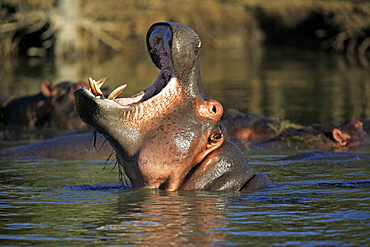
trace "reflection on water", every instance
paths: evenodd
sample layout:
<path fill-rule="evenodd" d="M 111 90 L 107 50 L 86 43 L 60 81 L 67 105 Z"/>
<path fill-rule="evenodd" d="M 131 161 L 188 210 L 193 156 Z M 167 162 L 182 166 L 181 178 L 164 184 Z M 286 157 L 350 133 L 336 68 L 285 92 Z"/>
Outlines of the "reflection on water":
<path fill-rule="evenodd" d="M 103 170 L 103 162 L 96 161 L 10 160 L 1 160 L 0 183 L 0 238 L 3 245 L 99 245 L 186 245 L 241 245 L 247 243 L 253 245 L 310 245 L 357 246 L 366 245 L 370 239 L 370 214 L 369 187 L 358 188 L 345 185 L 350 181 L 361 181 L 369 178 L 369 160 L 298 161 L 278 161 L 286 155 L 269 155 L 257 153 L 249 157 L 249 161 L 256 170 L 266 172 L 275 184 L 272 188 L 246 192 L 202 192 L 188 191 L 170 192 L 146 189 L 125 189 L 116 183 L 117 172 L 109 172 L 110 168 Z M 319 184 L 323 181 L 337 186 L 323 186 Z"/>
<path fill-rule="evenodd" d="M 349 61 L 345 57 L 332 55 L 325 53 L 292 49 L 269 49 L 257 48 L 253 49 L 213 50 L 203 48 L 200 55 L 203 82 L 206 97 L 218 100 L 227 108 L 236 108 L 244 112 L 260 113 L 269 116 L 276 117 L 305 125 L 316 123 L 337 125 L 342 121 L 352 116 L 359 118 L 370 116 L 370 79 L 369 66 L 360 64 L 355 61 Z M 21 95 L 38 92 L 41 81 L 50 80 L 55 83 L 65 80 L 77 81 L 81 80 L 85 81 L 88 76 L 95 78 L 108 77 L 106 84 L 113 88 L 128 82 L 128 86 L 122 96 L 129 96 L 149 86 L 156 78 L 158 71 L 145 53 L 138 54 L 101 59 L 94 58 L 79 60 L 74 63 L 64 61 L 48 61 L 36 59 L 13 61 L 0 61 L 0 72 L 2 79 L 1 90 L 3 94 Z"/>
<path fill-rule="evenodd" d="M 226 238 L 226 233 L 218 232 L 210 232 L 209 229 L 214 228 L 227 227 L 227 221 L 223 220 L 222 212 L 225 205 L 219 195 L 210 193 L 200 192 L 166 192 L 155 190 L 134 190 L 132 194 L 128 194 L 118 198 L 118 215 L 119 221 L 115 224 L 110 224 L 99 227 L 98 230 L 104 230 L 110 235 L 116 235 L 117 231 L 125 234 L 125 239 L 120 240 L 133 244 L 139 242 L 148 245 L 155 243 L 159 245 L 169 243 L 176 246 L 185 244 L 202 243 L 209 243 L 222 241 Z"/>

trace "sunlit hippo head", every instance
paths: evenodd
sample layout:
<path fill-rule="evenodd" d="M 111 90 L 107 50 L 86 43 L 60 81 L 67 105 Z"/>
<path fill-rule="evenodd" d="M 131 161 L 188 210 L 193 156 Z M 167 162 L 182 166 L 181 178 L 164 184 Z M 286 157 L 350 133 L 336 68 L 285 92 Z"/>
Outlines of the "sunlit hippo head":
<path fill-rule="evenodd" d="M 255 176 L 252 170 L 245 162 L 242 154 L 234 145 L 227 141 L 224 131 L 219 121 L 223 113 L 223 106 L 217 101 L 204 99 L 202 88 L 198 58 L 201 43 L 198 35 L 191 28 L 175 23 L 161 23 L 151 25 L 146 37 L 147 48 L 153 62 L 161 70 L 155 82 L 148 88 L 131 97 L 125 98 L 116 98 L 125 86 L 113 91 L 108 98 L 104 98 L 99 88 L 105 79 L 97 80 L 89 79 L 91 90 L 80 89 L 75 92 L 78 112 L 82 120 L 106 137 L 116 152 L 117 159 L 134 187 L 142 187 L 159 188 L 172 191 L 177 189 L 238 190 L 243 188 L 249 180 Z M 225 180 L 226 174 L 237 173 L 230 179 Z"/>

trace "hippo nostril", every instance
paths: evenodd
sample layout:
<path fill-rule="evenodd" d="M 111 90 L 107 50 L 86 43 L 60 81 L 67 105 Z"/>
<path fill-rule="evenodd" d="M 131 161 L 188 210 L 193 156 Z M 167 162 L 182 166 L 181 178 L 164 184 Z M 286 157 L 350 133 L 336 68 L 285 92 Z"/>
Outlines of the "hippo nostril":
<path fill-rule="evenodd" d="M 217 113 L 217 109 L 215 105 L 213 105 L 212 110 L 214 113 Z"/>
<path fill-rule="evenodd" d="M 218 102 L 214 100 L 202 100 L 199 105 L 198 110 L 200 117 L 204 118 L 208 120 L 215 121 L 219 121 L 220 118 L 223 112 L 223 110 L 222 105 Z"/>

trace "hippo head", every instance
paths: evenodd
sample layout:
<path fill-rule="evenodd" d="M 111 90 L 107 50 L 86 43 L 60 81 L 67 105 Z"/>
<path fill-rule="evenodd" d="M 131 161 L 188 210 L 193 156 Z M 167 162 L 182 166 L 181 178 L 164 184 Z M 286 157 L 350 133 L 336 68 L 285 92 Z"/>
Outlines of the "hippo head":
<path fill-rule="evenodd" d="M 354 117 L 351 117 L 351 118 L 345 121 L 331 131 L 332 138 L 334 141 L 337 147 L 355 147 L 363 145 L 366 145 L 370 143 L 370 137 L 369 133 L 366 132 L 363 127 L 363 122 L 362 122 Z"/>
<path fill-rule="evenodd" d="M 224 145 L 225 135 L 223 128 L 218 124 L 223 112 L 223 106 L 217 101 L 204 99 L 203 95 L 198 58 L 199 49 L 201 43 L 198 35 L 191 28 L 175 23 L 156 23 L 150 27 L 146 37 L 147 48 L 153 63 L 161 70 L 155 82 L 148 88 L 129 98 L 115 98 L 124 87 L 118 88 L 106 100 L 102 95 L 98 86 L 106 79 L 95 81 L 90 78 L 91 91 L 84 89 L 80 89 L 75 92 L 77 107 L 81 119 L 97 131 L 105 136 L 115 150 L 117 159 L 134 187 L 142 187 L 159 188 L 167 190 L 188 189 L 205 189 L 210 179 L 198 170 L 210 170 L 211 163 L 219 159 L 213 155 L 210 162 L 210 154 Z M 247 179 L 242 181 L 243 185 L 253 174 L 251 169 L 246 169 Z M 227 168 L 220 166 L 225 172 L 228 168 L 227 161 L 222 159 Z M 214 177 L 217 172 L 209 172 L 209 177 Z"/>

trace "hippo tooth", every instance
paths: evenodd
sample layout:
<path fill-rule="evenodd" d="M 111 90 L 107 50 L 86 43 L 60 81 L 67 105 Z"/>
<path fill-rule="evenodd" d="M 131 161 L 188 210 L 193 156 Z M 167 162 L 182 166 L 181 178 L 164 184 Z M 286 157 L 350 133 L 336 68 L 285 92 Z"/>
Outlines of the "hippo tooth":
<path fill-rule="evenodd" d="M 91 92 L 96 96 L 103 96 L 102 91 L 101 92 L 100 88 L 95 80 L 90 77 L 88 79 L 89 85 L 91 89 Z"/>
<path fill-rule="evenodd" d="M 114 100 L 118 95 L 122 93 L 122 92 L 127 86 L 127 84 L 123 84 L 125 85 L 122 85 L 113 90 L 108 97 L 109 100 Z"/>
<path fill-rule="evenodd" d="M 98 79 L 96 82 L 99 87 L 100 89 L 106 80 L 107 78 L 108 77 L 103 77 L 103 78 Z"/>

